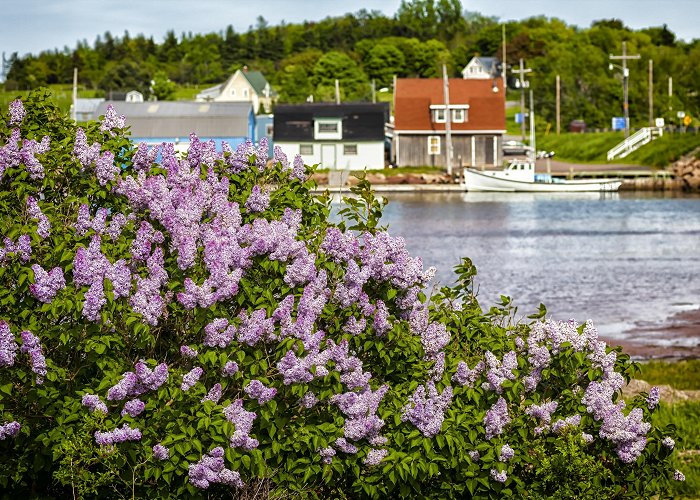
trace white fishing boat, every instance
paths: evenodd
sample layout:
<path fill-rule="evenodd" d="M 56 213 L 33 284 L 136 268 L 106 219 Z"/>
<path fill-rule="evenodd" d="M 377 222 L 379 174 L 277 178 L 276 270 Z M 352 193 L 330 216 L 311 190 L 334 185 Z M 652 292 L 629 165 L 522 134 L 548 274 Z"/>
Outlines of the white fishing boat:
<path fill-rule="evenodd" d="M 531 192 L 613 192 L 618 190 L 622 182 L 620 178 L 608 179 L 595 179 L 591 178 L 583 179 L 567 180 L 556 178 L 548 174 L 535 173 L 534 161 L 527 159 L 514 159 L 509 162 L 507 166 L 501 169 L 481 170 L 470 168 L 464 168 L 463 184 L 467 191 Z"/>

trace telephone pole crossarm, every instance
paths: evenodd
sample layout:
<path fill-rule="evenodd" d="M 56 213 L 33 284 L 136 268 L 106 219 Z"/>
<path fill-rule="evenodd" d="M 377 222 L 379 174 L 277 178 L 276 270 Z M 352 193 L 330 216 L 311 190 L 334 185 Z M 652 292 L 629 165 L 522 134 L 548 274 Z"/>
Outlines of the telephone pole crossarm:
<path fill-rule="evenodd" d="M 629 69 L 627 66 L 627 61 L 641 58 L 641 54 L 627 55 L 626 42 L 622 41 L 622 55 L 609 55 L 610 60 L 622 60 L 622 67 L 610 63 L 610 69 L 611 71 L 615 65 L 622 70 L 623 80 L 623 99 L 624 103 L 623 105 L 625 128 L 625 138 L 629 137 L 629 115 L 628 92 Z"/>

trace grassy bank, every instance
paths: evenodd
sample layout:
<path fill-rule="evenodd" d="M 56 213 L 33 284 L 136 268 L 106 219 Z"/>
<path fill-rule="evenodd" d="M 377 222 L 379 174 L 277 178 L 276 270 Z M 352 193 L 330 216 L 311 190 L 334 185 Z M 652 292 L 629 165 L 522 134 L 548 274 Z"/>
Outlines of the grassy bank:
<path fill-rule="evenodd" d="M 654 424 L 659 426 L 674 425 L 678 436 L 676 447 L 680 451 L 676 467 L 686 475 L 686 482 L 674 483 L 674 494 L 680 497 L 691 498 L 700 498 L 700 401 L 688 401 L 671 404 L 662 403 L 654 415 Z M 700 390 L 700 360 L 685 360 L 676 362 L 651 361 L 640 364 L 641 372 L 637 378 L 648 382 L 653 385 L 669 385 L 678 390 Z"/>
<path fill-rule="evenodd" d="M 551 134 L 543 136 L 537 138 L 537 150 L 550 150 L 556 152 L 556 158 L 565 161 L 584 163 L 608 163 L 606 157 L 607 151 L 623 140 L 624 136 L 622 132 L 603 132 L 599 133 L 574 134 L 568 133 L 559 135 Z M 664 167 L 669 165 L 685 154 L 689 153 L 700 146 L 700 134 L 690 133 L 667 133 L 662 137 L 644 146 L 627 157 L 617 160 L 613 160 L 612 163 L 626 163 L 657 167 Z"/>

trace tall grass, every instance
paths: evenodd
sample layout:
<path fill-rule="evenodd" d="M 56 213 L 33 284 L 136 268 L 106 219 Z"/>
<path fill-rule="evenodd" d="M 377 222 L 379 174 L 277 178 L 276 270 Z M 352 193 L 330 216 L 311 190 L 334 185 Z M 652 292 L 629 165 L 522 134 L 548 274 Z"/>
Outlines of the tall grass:
<path fill-rule="evenodd" d="M 673 362 L 657 361 L 649 361 L 640 364 L 641 372 L 636 378 L 644 380 L 653 385 L 669 385 L 678 390 L 700 390 L 700 359 L 694 359 Z"/>

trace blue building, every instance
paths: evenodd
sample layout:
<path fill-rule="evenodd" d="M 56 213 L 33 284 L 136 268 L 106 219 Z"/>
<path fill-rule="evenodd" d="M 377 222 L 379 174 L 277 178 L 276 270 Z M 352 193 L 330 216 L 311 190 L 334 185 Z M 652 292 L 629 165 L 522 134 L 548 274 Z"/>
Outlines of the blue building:
<path fill-rule="evenodd" d="M 95 113 L 95 118 L 105 114 L 108 105 L 112 105 L 118 115 L 126 115 L 126 125 L 130 128 L 132 140 L 136 142 L 144 142 L 155 145 L 164 142 L 175 142 L 177 150 L 186 150 L 190 141 L 190 135 L 193 131 L 201 141 L 215 140 L 220 151 L 222 143 L 226 142 L 234 149 L 247 139 L 256 140 L 256 119 L 251 103 L 222 102 L 149 101 L 144 102 L 106 101 L 99 105 Z"/>

